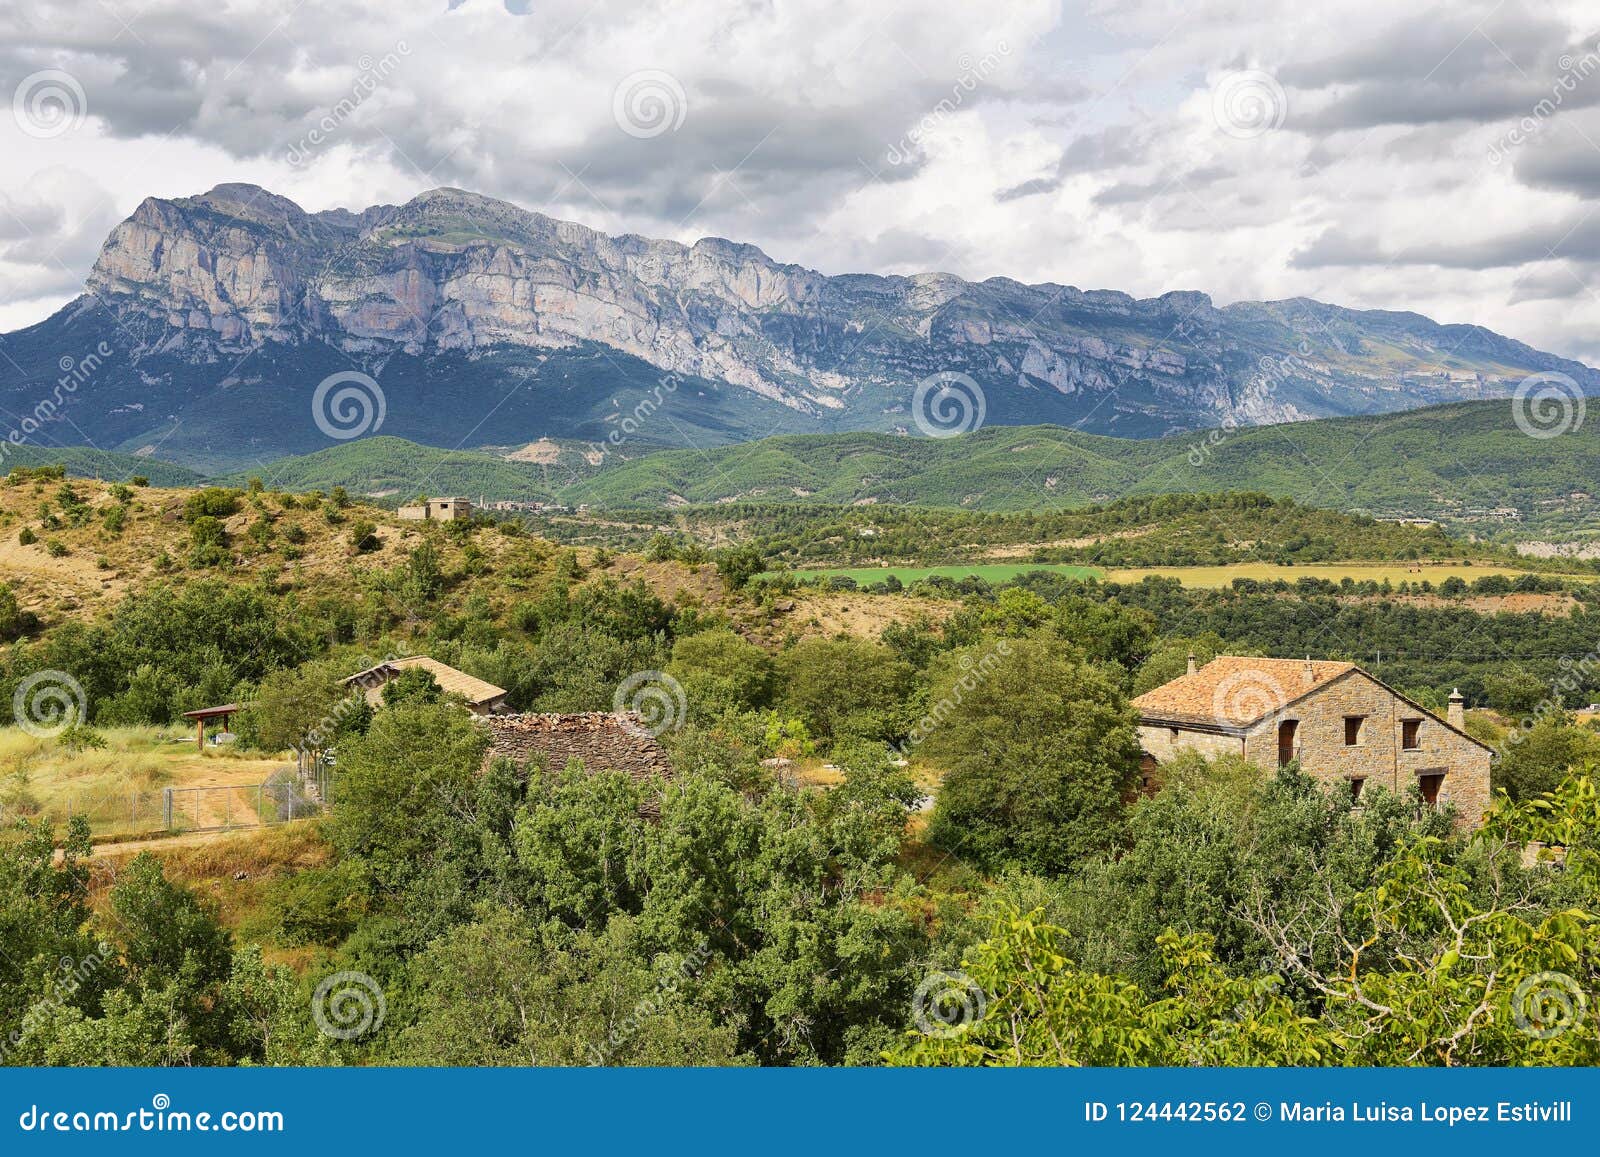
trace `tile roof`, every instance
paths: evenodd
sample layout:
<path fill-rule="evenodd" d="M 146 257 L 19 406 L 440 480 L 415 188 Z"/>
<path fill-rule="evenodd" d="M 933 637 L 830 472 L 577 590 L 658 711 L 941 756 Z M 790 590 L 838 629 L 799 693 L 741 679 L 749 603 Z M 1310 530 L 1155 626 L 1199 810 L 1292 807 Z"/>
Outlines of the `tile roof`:
<path fill-rule="evenodd" d="M 386 661 L 345 679 L 344 684 L 358 683 L 367 690 L 369 699 L 386 683 L 402 670 L 419 668 L 430 671 L 444 693 L 462 696 L 472 706 L 488 704 L 506 695 L 506 690 L 426 656 L 410 656 Z"/>
<path fill-rule="evenodd" d="M 1193 673 L 1184 675 L 1131 700 L 1143 719 L 1167 720 L 1233 729 L 1247 728 L 1315 690 L 1359 668 L 1348 662 L 1230 656 L 1220 656 Z"/>

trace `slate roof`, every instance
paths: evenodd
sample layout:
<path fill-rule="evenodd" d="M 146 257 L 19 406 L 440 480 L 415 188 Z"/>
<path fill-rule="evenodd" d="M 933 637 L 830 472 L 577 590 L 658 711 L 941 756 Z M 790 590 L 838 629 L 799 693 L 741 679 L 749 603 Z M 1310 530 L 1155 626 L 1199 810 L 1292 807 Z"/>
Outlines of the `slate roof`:
<path fill-rule="evenodd" d="M 542 756 L 547 771 L 562 771 L 572 759 L 580 760 L 587 771 L 621 770 L 639 780 L 653 775 L 670 777 L 673 771 L 663 748 L 636 713 L 591 712 L 566 714 L 544 713 L 515 714 L 484 717 L 492 735 L 488 758 L 507 757 L 522 766 L 535 756 Z"/>

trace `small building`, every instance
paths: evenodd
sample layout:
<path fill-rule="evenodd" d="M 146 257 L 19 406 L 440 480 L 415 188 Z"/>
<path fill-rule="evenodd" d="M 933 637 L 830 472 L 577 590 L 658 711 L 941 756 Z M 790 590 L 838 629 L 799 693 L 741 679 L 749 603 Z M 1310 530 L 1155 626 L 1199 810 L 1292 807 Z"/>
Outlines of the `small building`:
<path fill-rule="evenodd" d="M 623 771 L 636 780 L 653 777 L 670 778 L 674 772 L 661 745 L 636 713 L 587 712 L 583 713 L 534 713 L 501 715 L 486 719 L 492 740 L 484 762 L 506 757 L 523 770 L 534 760 L 550 772 L 560 772 L 576 759 L 587 772 Z M 651 800 L 640 808 L 647 815 L 659 815 L 659 802 Z"/>
<path fill-rule="evenodd" d="M 1427 804 L 1456 806 L 1463 826 L 1476 827 L 1489 806 L 1491 749 L 1465 732 L 1464 699 L 1454 692 L 1444 718 L 1410 700 L 1355 664 L 1344 662 L 1221 656 L 1197 669 L 1191 655 L 1188 673 L 1135 698 L 1147 788 L 1159 778 L 1159 765 L 1186 749 L 1211 757 L 1230 752 L 1268 769 L 1297 760 L 1306 772 L 1326 785 L 1345 784 L 1358 800 L 1364 787 L 1381 786 L 1403 794 L 1415 784 Z"/>
<path fill-rule="evenodd" d="M 426 498 L 421 504 L 411 505 L 402 505 L 398 511 L 398 517 L 402 520 L 435 521 L 449 521 L 470 519 L 473 514 L 473 505 L 468 498 L 461 497 Z"/>
<path fill-rule="evenodd" d="M 381 704 L 383 686 L 408 669 L 422 669 L 431 673 L 442 690 L 447 694 L 457 696 L 464 700 L 472 713 L 478 715 L 496 714 L 506 710 L 506 690 L 426 656 L 412 656 L 387 660 L 343 680 L 344 686 L 357 685 L 364 689 L 367 701 L 375 707 Z"/>

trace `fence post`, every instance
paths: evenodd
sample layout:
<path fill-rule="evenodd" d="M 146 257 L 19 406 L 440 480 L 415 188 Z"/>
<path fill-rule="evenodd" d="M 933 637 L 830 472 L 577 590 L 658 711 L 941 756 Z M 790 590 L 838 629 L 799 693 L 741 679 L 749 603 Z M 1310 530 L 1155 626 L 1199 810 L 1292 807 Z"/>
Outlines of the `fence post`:
<path fill-rule="evenodd" d="M 172 831 L 173 823 L 173 789 L 167 786 L 163 791 L 163 824 L 164 830 Z"/>

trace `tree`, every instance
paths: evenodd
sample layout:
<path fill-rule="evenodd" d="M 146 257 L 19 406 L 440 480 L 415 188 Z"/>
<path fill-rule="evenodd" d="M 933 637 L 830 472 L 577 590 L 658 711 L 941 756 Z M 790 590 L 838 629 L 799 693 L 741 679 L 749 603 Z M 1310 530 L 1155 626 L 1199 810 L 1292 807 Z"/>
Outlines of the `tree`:
<path fill-rule="evenodd" d="M 913 735 L 923 737 L 921 752 L 946 769 L 929 832 L 931 842 L 985 865 L 1013 863 L 1041 872 L 1063 873 L 1078 860 L 1117 841 L 1122 828 L 1123 799 L 1136 781 L 1140 756 L 1135 717 L 1113 679 L 1048 636 L 978 644 L 956 652 L 935 664 L 928 713 Z"/>
<path fill-rule="evenodd" d="M 846 736 L 890 739 L 903 728 L 904 700 L 910 689 L 912 668 L 881 643 L 852 638 L 806 639 L 779 656 L 778 665 L 784 710 L 802 719 L 812 734 L 829 741 Z"/>
<path fill-rule="evenodd" d="M 774 679 L 774 662 L 763 649 L 746 641 L 729 628 L 718 628 L 685 636 L 675 642 L 667 670 L 684 685 L 691 716 L 697 719 L 712 719 L 730 710 L 758 710 L 771 702 Z"/>
<path fill-rule="evenodd" d="M 444 693 L 432 671 L 419 667 L 403 668 L 395 677 L 384 684 L 381 693 L 381 701 L 386 708 L 405 704 L 424 705 L 441 703 Z"/>

